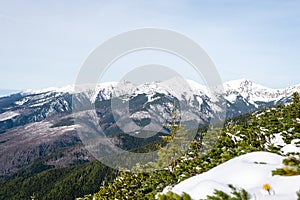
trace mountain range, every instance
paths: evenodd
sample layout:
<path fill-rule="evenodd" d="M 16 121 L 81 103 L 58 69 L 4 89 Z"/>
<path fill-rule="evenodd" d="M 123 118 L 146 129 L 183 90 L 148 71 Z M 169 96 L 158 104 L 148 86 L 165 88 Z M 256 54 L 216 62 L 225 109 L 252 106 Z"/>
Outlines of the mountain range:
<path fill-rule="evenodd" d="M 120 88 L 120 83 L 113 82 L 98 84 L 95 88 L 82 91 L 76 93 L 73 85 L 61 88 L 51 88 L 40 90 L 28 90 L 0 98 L 0 175 L 11 175 L 41 157 L 47 157 L 44 164 L 59 167 L 68 166 L 78 162 L 86 162 L 95 159 L 83 146 L 76 130 L 76 122 L 77 114 L 74 110 L 74 102 L 82 106 L 87 102 L 91 103 L 95 108 L 97 114 L 99 125 L 107 137 L 111 138 L 114 143 L 125 149 L 135 148 L 138 143 L 146 144 L 158 139 L 158 136 L 152 136 L 149 141 L 134 137 L 130 132 L 138 135 L 140 130 L 149 125 L 155 130 L 159 130 L 162 135 L 168 133 L 162 126 L 166 120 L 171 120 L 174 103 L 181 112 L 181 120 L 188 125 L 192 121 L 196 121 L 200 126 L 209 124 L 213 118 L 222 120 L 279 104 L 285 104 L 291 101 L 292 92 L 300 92 L 300 85 L 291 86 L 285 89 L 271 89 L 244 79 L 225 82 L 222 93 L 213 94 L 208 88 L 188 79 L 188 92 L 174 91 L 160 82 L 147 83 L 138 86 L 128 81 L 121 82 L 122 88 L 131 88 L 116 95 Z M 116 99 L 121 101 L 121 105 L 128 105 L 128 109 L 118 114 L 111 108 Z M 63 156 L 58 158 L 52 156 L 58 151 L 62 151 Z M 118 127 L 123 123 L 124 127 Z"/>

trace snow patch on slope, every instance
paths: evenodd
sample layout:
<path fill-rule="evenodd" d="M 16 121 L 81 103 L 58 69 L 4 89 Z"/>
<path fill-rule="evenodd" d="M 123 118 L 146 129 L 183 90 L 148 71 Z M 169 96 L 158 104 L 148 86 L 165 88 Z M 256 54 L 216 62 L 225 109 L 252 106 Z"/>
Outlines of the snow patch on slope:
<path fill-rule="evenodd" d="M 9 112 L 5 112 L 1 114 L 0 115 L 0 121 L 5 121 L 13 118 L 21 114 L 19 114 L 19 113 L 11 111 L 7 111 Z"/>
<path fill-rule="evenodd" d="M 285 155 L 289 153 L 300 153 L 300 139 L 293 139 L 291 142 L 291 144 L 288 144 L 281 148 L 281 150 Z"/>
<path fill-rule="evenodd" d="M 296 193 L 300 187 L 300 176 L 283 177 L 281 176 L 272 176 L 272 170 L 283 167 L 282 161 L 284 157 L 273 153 L 265 152 L 253 152 L 232 159 L 204 173 L 197 175 L 186 180 L 173 187 L 172 191 L 181 195 L 184 192 L 190 195 L 194 199 L 205 199 L 208 195 L 212 195 L 215 189 L 221 190 L 230 194 L 229 184 L 246 189 L 250 194 L 252 199 L 274 199 L 278 200 L 289 199 L 296 199 Z M 267 191 L 263 190 L 262 186 L 267 183 L 270 184 L 271 188 L 275 191 L 275 194 L 269 195 Z"/>

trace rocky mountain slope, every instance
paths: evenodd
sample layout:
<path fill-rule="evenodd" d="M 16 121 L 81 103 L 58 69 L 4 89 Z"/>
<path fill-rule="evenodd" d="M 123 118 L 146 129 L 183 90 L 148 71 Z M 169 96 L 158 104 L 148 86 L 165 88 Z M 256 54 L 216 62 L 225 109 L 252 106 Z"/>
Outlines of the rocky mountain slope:
<path fill-rule="evenodd" d="M 50 198 L 57 197 L 59 191 L 59 195 L 73 198 L 96 191 L 100 184 L 106 183 L 114 178 L 118 172 L 113 171 L 100 163 L 95 163 L 94 158 L 85 148 L 81 141 L 77 131 L 79 126 L 76 119 L 80 113 L 73 112 L 73 101 L 84 107 L 85 102 L 91 102 L 95 109 L 100 127 L 104 130 L 106 135 L 115 145 L 127 150 L 143 146 L 150 148 L 152 144 L 159 140 L 162 134 L 168 134 L 165 129 L 150 138 L 140 138 L 130 133 L 126 134 L 118 127 L 111 108 L 111 104 L 114 100 L 114 91 L 118 84 L 114 83 L 99 84 L 95 90 L 87 90 L 77 95 L 71 86 L 59 89 L 53 88 L 37 91 L 27 91 L 0 98 L 0 170 L 1 174 L 0 179 L 1 183 L 4 187 L 0 191 L 0 198 L 6 199 L 10 197 L 27 198 L 36 192 L 42 200 L 46 196 Z M 246 80 L 240 80 L 224 84 L 225 95 L 217 94 L 214 98 L 206 88 L 189 80 L 192 90 L 192 95 L 182 95 L 169 90 L 158 82 L 145 84 L 138 88 L 128 82 L 123 82 L 131 87 L 131 92 L 117 97 L 130 106 L 126 114 L 132 119 L 128 128 L 137 127 L 144 127 L 151 123 L 149 117 L 155 117 L 154 124 L 161 127 L 171 116 L 175 101 L 179 111 L 181 111 L 179 106 L 186 106 L 185 112 L 181 119 L 183 123 L 189 120 L 197 118 L 201 129 L 202 130 L 212 117 L 217 116 L 221 112 L 220 108 L 226 104 L 228 108 L 226 112 L 227 118 L 270 106 L 268 105 L 284 104 L 291 101 L 290 94 L 294 91 L 299 91 L 299 85 L 281 90 L 270 90 Z M 284 129 L 294 123 L 286 119 L 278 123 L 289 123 L 283 128 L 278 129 L 276 133 L 282 132 L 283 138 L 274 135 L 273 149 L 280 150 L 284 142 L 285 146 L 293 144 L 290 133 L 295 130 L 290 129 L 283 133 Z M 222 153 L 218 147 L 214 155 L 223 156 L 214 160 L 208 160 L 204 162 L 222 162 L 230 157 L 231 153 L 230 147 L 234 147 L 233 143 L 228 144 L 222 144 Z M 242 138 L 249 147 L 266 141 L 262 138 L 253 141 L 253 135 L 235 135 L 234 138 Z M 264 124 L 264 129 L 259 131 L 269 132 L 275 122 Z M 158 187 L 162 190 L 163 185 L 171 183 L 169 177 L 157 182 L 165 183 Z M 85 169 L 92 169 L 98 176 L 89 176 Z M 180 180 L 184 177 L 183 172 L 191 170 L 184 168 L 182 172 L 177 170 Z M 42 189 L 39 185 L 40 181 L 46 184 L 48 189 Z M 276 115 L 271 108 L 263 112 Z M 256 113 L 257 116 L 267 121 L 261 113 Z M 105 169 L 105 176 L 96 169 Z M 193 174 L 201 168 L 192 167 Z M 155 177 L 164 177 L 165 175 L 158 173 Z M 170 177 L 175 176 L 165 171 Z M 22 188 L 18 193 L 15 188 Z M 245 127 L 242 132 L 249 131 Z M 208 164 L 210 168 L 216 164 Z M 120 115 L 121 120 L 126 119 Z M 229 133 L 236 130 L 230 129 Z M 136 130 L 133 134 L 139 134 Z M 289 150 L 285 149 L 281 150 L 285 152 Z M 75 192 L 72 188 L 78 188 Z"/>
<path fill-rule="evenodd" d="M 134 137 L 124 134 L 124 130 L 120 129 L 111 108 L 111 104 L 115 96 L 115 91 L 119 85 L 112 82 L 97 85 L 95 89 L 83 91 L 77 96 L 72 85 L 62 88 L 51 88 L 40 90 L 30 90 L 0 98 L 0 171 L 2 175 L 11 174 L 41 156 L 48 155 L 60 149 L 65 149 L 81 143 L 75 128 L 74 120 L 77 114 L 72 112 L 72 100 L 81 103 L 88 101 L 95 105 L 99 121 L 99 125 L 105 133 L 109 137 L 117 144 L 122 144 L 125 149 L 136 147 L 134 143 L 142 143 L 142 140 L 134 140 Z M 129 105 L 128 115 L 124 115 L 125 110 L 119 117 L 120 121 L 130 118 L 131 122 L 126 122 L 126 129 L 134 132 L 138 129 L 146 126 L 152 121 L 155 130 L 161 128 L 163 123 L 171 117 L 171 111 L 175 101 L 178 106 L 185 107 L 181 117 L 182 122 L 196 120 L 197 124 L 204 125 L 209 123 L 212 118 L 220 116 L 224 112 L 228 118 L 278 104 L 283 104 L 291 101 L 291 94 L 295 91 L 300 91 L 300 85 L 294 86 L 284 89 L 270 89 L 254 83 L 248 80 L 243 79 L 224 83 L 224 93 L 213 96 L 207 88 L 192 81 L 188 81 L 192 95 L 181 94 L 173 91 L 159 82 L 148 83 L 138 86 L 126 81 L 122 84 L 131 89 L 129 94 L 124 93 L 117 97 L 123 100 L 125 105 Z M 77 160 L 89 160 L 94 159 L 80 146 L 75 148 L 77 152 L 85 152 L 81 157 L 75 156 L 50 162 L 56 166 L 66 166 Z M 149 142 L 159 139 L 154 137 Z M 164 129 L 160 130 L 165 133 Z"/>
<path fill-rule="evenodd" d="M 224 94 L 211 95 L 211 92 L 205 87 L 193 81 L 188 81 L 190 88 L 189 96 L 177 93 L 157 82 L 149 83 L 138 86 L 131 86 L 130 94 L 125 94 L 120 98 L 127 100 L 132 107 L 138 107 L 141 109 L 157 109 L 156 113 L 160 113 L 162 117 L 166 117 L 164 113 L 169 112 L 167 108 L 173 106 L 174 100 L 190 106 L 196 112 L 188 114 L 195 114 L 201 119 L 203 123 L 207 122 L 209 118 L 218 113 L 220 108 L 226 109 L 226 117 L 228 118 L 278 104 L 283 104 L 290 101 L 290 97 L 293 92 L 300 91 L 300 85 L 292 86 L 285 89 L 272 89 L 261 86 L 245 79 L 241 79 L 224 83 Z M 66 115 L 72 113 L 72 100 L 83 103 L 88 100 L 93 104 L 101 104 L 97 107 L 105 107 L 110 106 L 110 100 L 115 96 L 114 92 L 119 85 L 113 82 L 98 85 L 94 88 L 83 92 L 76 98 L 74 86 L 69 86 L 62 88 L 50 88 L 42 90 L 30 90 L 0 98 L 0 131 L 4 132 L 11 128 L 34 122 L 38 122 L 60 114 Z M 131 114 L 131 118 L 144 119 L 143 112 Z M 226 103 L 226 107 L 219 103 Z M 124 84 L 132 85 L 130 82 Z"/>
<path fill-rule="evenodd" d="M 92 195 L 86 195 L 83 199 L 87 200 L 92 199 L 157 199 L 161 200 L 168 199 L 172 200 L 179 199 L 191 199 L 228 200 L 235 199 L 239 200 L 262 199 L 300 199 L 300 160 L 299 156 L 300 146 L 300 98 L 298 93 L 293 93 L 293 102 L 286 105 L 279 105 L 227 120 L 223 129 L 201 130 L 202 134 L 193 141 L 185 154 L 176 160 L 175 165 L 171 168 L 168 166 L 161 170 L 149 172 L 141 172 L 139 165 L 135 170 L 141 173 L 129 172 L 124 170 L 112 183 L 107 186 L 101 186 L 99 192 Z M 210 143 L 215 139 L 217 141 L 212 144 Z"/>

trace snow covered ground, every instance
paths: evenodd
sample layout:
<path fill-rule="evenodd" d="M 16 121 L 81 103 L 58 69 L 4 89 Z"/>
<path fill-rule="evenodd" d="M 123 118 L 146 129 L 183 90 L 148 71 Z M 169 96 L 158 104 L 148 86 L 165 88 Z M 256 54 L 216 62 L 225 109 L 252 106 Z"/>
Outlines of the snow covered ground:
<path fill-rule="evenodd" d="M 9 119 L 11 119 L 19 115 L 20 115 L 20 114 L 16 112 L 9 111 L 7 112 L 1 113 L 0 116 L 0 121 L 5 121 Z"/>
<path fill-rule="evenodd" d="M 283 167 L 282 161 L 284 157 L 273 153 L 265 152 L 253 152 L 232 159 L 206 172 L 190 178 L 174 186 L 171 190 L 178 194 L 182 194 L 182 192 L 189 194 L 194 199 L 206 199 L 207 195 L 212 195 L 215 189 L 221 190 L 229 194 L 231 191 L 227 184 L 231 184 L 238 188 L 243 188 L 250 193 L 252 200 L 290 200 L 297 199 L 296 192 L 300 190 L 300 176 L 272 176 L 272 170 Z M 271 187 L 271 194 L 262 188 L 264 184 L 269 184 Z"/>

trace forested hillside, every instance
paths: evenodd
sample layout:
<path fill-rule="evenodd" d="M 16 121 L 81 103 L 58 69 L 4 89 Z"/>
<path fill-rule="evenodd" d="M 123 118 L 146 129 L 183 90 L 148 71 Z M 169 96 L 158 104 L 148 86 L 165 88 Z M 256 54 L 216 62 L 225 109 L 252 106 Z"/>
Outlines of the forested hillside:
<path fill-rule="evenodd" d="M 41 163 L 37 163 L 26 171 L 21 172 L 23 173 L 16 174 L 12 177 L 6 178 L 1 180 L 0 199 L 2 200 L 13 199 L 17 200 L 24 199 L 39 199 L 37 200 L 55 199 L 60 200 L 73 199 L 87 193 L 91 193 L 97 191 L 101 184 L 107 184 L 107 182 L 111 182 L 116 176 L 118 172 L 109 168 L 97 161 L 92 161 L 92 162 L 81 164 L 71 167 L 47 169 Z"/>
<path fill-rule="evenodd" d="M 167 168 L 159 171 L 134 173 L 125 170 L 111 183 L 105 186 L 100 187 L 100 191 L 92 195 L 87 195 L 81 199 L 153 199 L 157 198 L 164 199 L 189 199 L 188 194 L 181 197 L 171 194 L 168 196 L 157 194 L 164 190 L 167 186 L 171 186 L 193 176 L 207 171 L 233 158 L 250 152 L 261 151 L 271 152 L 283 155 L 295 154 L 294 150 L 300 147 L 300 102 L 298 93 L 293 93 L 293 102 L 287 105 L 280 105 L 255 112 L 250 115 L 241 116 L 227 121 L 224 129 L 220 130 L 214 129 L 209 131 L 203 132 L 193 141 L 185 155 L 178 159 L 174 168 Z M 223 199 L 217 197 L 211 199 Z M 295 162 L 296 167 L 299 163 Z M 280 173 L 280 168 L 278 172 L 273 174 Z"/>
<path fill-rule="evenodd" d="M 207 171 L 229 160 L 230 159 L 249 152 L 260 151 L 274 152 L 283 155 L 290 154 L 289 151 L 293 151 L 294 147 L 299 147 L 300 135 L 300 109 L 299 96 L 296 92 L 293 97 L 293 103 L 267 108 L 253 113 L 240 116 L 226 121 L 224 130 L 216 129 L 207 131 L 208 128 L 204 126 L 199 129 L 199 133 L 184 156 L 177 160 L 168 164 L 175 166 L 164 169 L 146 173 L 146 172 L 135 173 L 124 170 L 119 172 L 111 169 L 96 161 L 85 163 L 78 163 L 72 167 L 62 168 L 53 168 L 48 165 L 44 165 L 43 159 L 38 160 L 33 164 L 27 168 L 10 177 L 2 177 L 0 180 L 1 185 L 0 194 L 1 199 L 39 199 L 74 199 L 81 196 L 86 195 L 83 199 L 153 199 L 168 186 L 174 185 L 188 178 Z M 161 146 L 161 143 L 156 143 L 137 149 L 133 149 L 133 151 L 143 152 L 150 151 Z M 294 171 L 286 171 L 283 169 L 278 169 L 274 174 L 295 173 Z M 179 129 L 173 126 L 174 136 Z M 164 138 L 170 140 L 175 139 L 170 136 Z M 137 171 L 142 170 L 137 167 Z M 164 153 L 160 153 L 165 157 Z"/>

